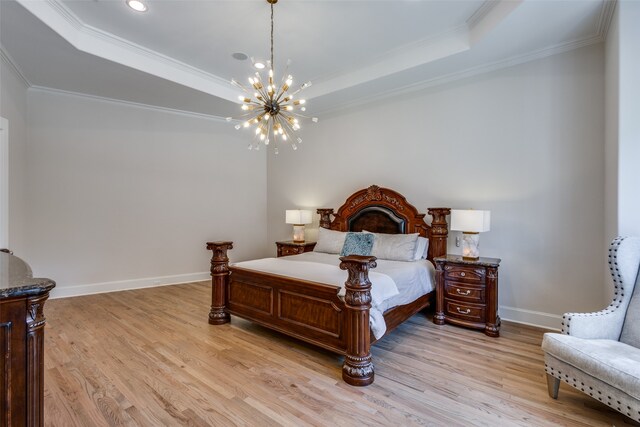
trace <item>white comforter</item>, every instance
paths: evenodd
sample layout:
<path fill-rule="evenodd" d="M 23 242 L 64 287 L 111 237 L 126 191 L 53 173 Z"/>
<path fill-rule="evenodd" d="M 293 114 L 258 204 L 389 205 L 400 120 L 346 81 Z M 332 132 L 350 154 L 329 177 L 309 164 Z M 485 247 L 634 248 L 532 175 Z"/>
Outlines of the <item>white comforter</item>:
<path fill-rule="evenodd" d="M 370 312 L 370 319 L 371 329 L 376 339 L 382 337 L 386 331 L 383 313 L 392 307 L 409 303 L 434 289 L 434 269 L 431 263 L 425 260 L 410 262 L 377 260 L 377 268 L 369 271 L 369 278 L 372 284 L 372 306 Z M 339 268 L 340 261 L 338 255 L 313 252 L 278 258 L 269 258 L 240 262 L 232 264 L 237 267 L 276 274 L 311 281 L 334 285 L 340 287 L 339 295 L 343 296 L 345 292 L 344 284 L 348 276 L 346 271 Z"/>

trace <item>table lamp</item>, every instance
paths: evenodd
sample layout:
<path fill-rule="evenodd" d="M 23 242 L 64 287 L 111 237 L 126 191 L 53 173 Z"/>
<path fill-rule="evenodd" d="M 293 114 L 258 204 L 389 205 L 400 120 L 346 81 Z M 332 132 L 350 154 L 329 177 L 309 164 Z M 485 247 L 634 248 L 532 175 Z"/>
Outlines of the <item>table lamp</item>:
<path fill-rule="evenodd" d="M 304 243 L 305 239 L 304 230 L 304 225 L 312 223 L 312 211 L 308 210 L 286 210 L 286 224 L 293 224 L 293 243 Z"/>
<path fill-rule="evenodd" d="M 490 211 L 468 209 L 464 210 L 451 210 L 451 230 L 463 232 L 463 258 L 467 259 L 474 260 L 479 258 L 479 233 L 489 231 L 490 229 Z"/>

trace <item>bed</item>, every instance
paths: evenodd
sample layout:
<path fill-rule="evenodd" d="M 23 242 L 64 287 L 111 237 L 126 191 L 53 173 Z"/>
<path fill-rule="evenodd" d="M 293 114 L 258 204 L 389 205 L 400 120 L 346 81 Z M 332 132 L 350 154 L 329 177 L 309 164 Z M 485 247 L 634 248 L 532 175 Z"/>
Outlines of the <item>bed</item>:
<path fill-rule="evenodd" d="M 344 355 L 342 378 L 347 384 L 365 387 L 374 381 L 374 369 L 369 348 L 377 340 L 370 327 L 370 311 L 372 307 L 371 283 L 368 274 L 377 267 L 376 257 L 355 255 L 339 257 L 339 268 L 347 271 L 347 278 L 342 288 L 335 284 L 321 283 L 316 280 L 296 278 L 246 267 L 245 262 L 229 266 L 228 251 L 234 247 L 230 241 L 207 242 L 207 249 L 211 250 L 212 302 L 209 314 L 209 324 L 220 325 L 230 321 L 230 315 L 235 315 L 296 338 Z M 321 228 L 338 231 L 367 231 L 390 234 L 418 234 L 429 239 L 427 260 L 446 254 L 448 231 L 446 217 L 450 212 L 450 208 L 429 208 L 427 212 L 433 217 L 430 225 L 424 221 L 425 214 L 421 214 L 398 192 L 375 185 L 352 194 L 339 209 L 318 209 Z M 382 314 L 387 334 L 410 317 L 432 304 L 435 292 L 431 291 L 410 302 L 385 309 Z M 306 262 L 318 261 L 304 259 L 298 268 Z"/>

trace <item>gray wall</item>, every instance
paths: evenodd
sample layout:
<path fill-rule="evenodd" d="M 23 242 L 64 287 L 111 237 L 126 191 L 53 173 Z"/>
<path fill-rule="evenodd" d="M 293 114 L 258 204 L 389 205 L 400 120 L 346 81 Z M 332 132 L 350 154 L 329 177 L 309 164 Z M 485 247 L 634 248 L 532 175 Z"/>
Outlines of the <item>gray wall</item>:
<path fill-rule="evenodd" d="M 26 220 L 28 227 L 28 249 L 26 256 L 37 274 L 54 278 L 58 284 L 53 296 L 69 295 L 208 278 L 210 253 L 205 250 L 206 240 L 235 240 L 237 248 L 230 254 L 235 261 L 264 255 L 266 238 L 266 162 L 264 153 L 248 152 L 243 136 L 225 123 L 81 97 L 30 89 L 28 94 L 29 110 L 28 178 Z"/>
<path fill-rule="evenodd" d="M 622 235 L 633 235 L 640 236 L 640 200 L 638 196 L 640 185 L 640 174 L 638 170 L 640 159 L 640 59 L 639 51 L 640 47 L 640 2 L 625 0 L 618 3 L 619 21 L 618 88 L 619 92 L 618 101 L 618 206 L 618 233 Z"/>
<path fill-rule="evenodd" d="M 21 256 L 26 252 L 24 212 L 25 208 L 25 185 L 27 173 L 27 160 L 26 156 L 27 138 L 27 86 L 16 74 L 16 73 L 3 58 L 0 62 L 0 116 L 8 120 L 9 126 L 9 239 L 9 248 L 13 250 L 16 255 Z"/>
<path fill-rule="evenodd" d="M 281 150 L 280 156 L 268 155 L 269 241 L 287 238 L 292 231 L 284 222 L 284 210 L 295 208 L 339 207 L 348 195 L 372 183 L 402 192 L 422 213 L 430 206 L 487 209 L 492 213 L 491 231 L 481 235 L 481 255 L 503 258 L 500 273 L 500 312 L 504 318 L 559 328 L 558 316 L 564 312 L 596 309 L 601 306 L 605 256 L 604 239 L 604 54 L 602 45 L 595 45 L 461 81 L 412 95 L 380 100 L 364 107 L 343 111 L 316 125 L 306 124 L 304 145 L 296 152 Z M 314 238 L 316 224 L 308 229 L 308 238 Z M 460 249 L 450 244 L 451 253 Z"/>

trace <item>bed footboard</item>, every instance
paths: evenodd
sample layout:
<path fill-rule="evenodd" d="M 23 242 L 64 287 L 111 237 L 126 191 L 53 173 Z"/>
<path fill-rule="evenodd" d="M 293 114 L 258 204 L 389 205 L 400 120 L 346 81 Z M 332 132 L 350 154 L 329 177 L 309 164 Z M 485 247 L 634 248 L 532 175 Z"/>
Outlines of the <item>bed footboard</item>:
<path fill-rule="evenodd" d="M 338 296 L 339 287 L 280 276 L 236 267 L 229 267 L 228 250 L 233 248 L 232 242 L 207 242 L 207 249 L 211 250 L 212 301 L 209 316 L 209 324 L 219 325 L 229 322 L 231 314 L 244 318 L 288 335 L 345 355 L 342 371 L 342 379 L 350 385 L 363 386 L 371 384 L 375 378 L 370 349 L 371 345 L 369 315 L 371 304 L 371 283 L 368 276 L 369 268 L 376 268 L 375 257 L 367 256 L 351 256 L 341 257 L 340 268 L 348 272 L 344 300 Z"/>

